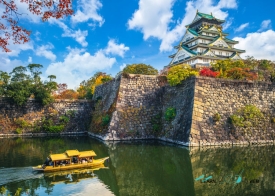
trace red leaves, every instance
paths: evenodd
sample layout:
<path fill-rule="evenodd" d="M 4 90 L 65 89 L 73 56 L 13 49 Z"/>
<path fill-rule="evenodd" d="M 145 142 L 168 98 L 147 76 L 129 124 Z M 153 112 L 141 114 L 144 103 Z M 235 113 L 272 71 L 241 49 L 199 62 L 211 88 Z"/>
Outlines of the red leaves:
<path fill-rule="evenodd" d="M 220 73 L 218 72 L 212 71 L 212 70 L 206 67 L 204 68 L 201 70 L 200 70 L 199 74 L 200 76 L 213 77 L 218 77 L 216 76 Z"/>
<path fill-rule="evenodd" d="M 0 0 L 0 7 L 2 3 L 4 8 L 3 13 L 0 13 L 0 46 L 6 53 L 11 51 L 7 48 L 9 39 L 13 39 L 13 43 L 20 44 L 24 43 L 29 41 L 29 37 L 31 32 L 19 26 L 18 22 L 21 14 L 17 12 L 18 8 L 15 1 L 5 0 Z M 28 4 L 28 8 L 31 13 L 37 15 L 41 15 L 42 21 L 46 21 L 50 18 L 54 18 L 58 19 L 64 16 L 68 16 L 73 14 L 72 5 L 72 0 L 56 0 L 58 1 L 50 0 L 20 0 L 20 2 Z"/>

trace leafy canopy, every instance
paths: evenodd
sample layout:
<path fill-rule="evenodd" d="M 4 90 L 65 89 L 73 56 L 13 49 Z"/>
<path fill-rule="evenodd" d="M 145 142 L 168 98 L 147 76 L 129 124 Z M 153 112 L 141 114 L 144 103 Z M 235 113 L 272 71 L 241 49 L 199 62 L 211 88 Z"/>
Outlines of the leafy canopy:
<path fill-rule="evenodd" d="M 167 79 L 169 84 L 172 86 L 175 86 L 179 84 L 184 80 L 191 76 L 195 76 L 199 74 L 197 70 L 191 68 L 190 65 L 184 64 L 180 64 L 182 65 L 177 65 L 170 68 L 168 71 Z"/>
<path fill-rule="evenodd" d="M 53 81 L 48 81 L 42 82 L 40 76 L 42 72 L 39 70 L 44 67 L 39 64 L 30 64 L 26 67 L 22 66 L 15 67 L 10 74 L 6 73 L 7 72 L 0 71 L 0 96 L 10 97 L 14 103 L 21 106 L 25 104 L 30 97 L 32 96 L 39 102 L 44 105 L 50 104 L 53 100 L 51 92 L 56 89 L 57 84 Z M 27 73 L 28 70 L 30 74 Z"/>
<path fill-rule="evenodd" d="M 134 64 L 128 65 L 124 68 L 122 72 L 124 73 L 131 74 L 135 74 L 152 75 L 156 75 L 158 74 L 158 70 L 156 70 L 156 69 L 149 65 L 144 64 L 140 63 L 142 64 Z"/>
<path fill-rule="evenodd" d="M 22 13 L 18 13 L 18 8 L 22 4 L 27 4 L 28 10 L 31 14 L 37 15 L 41 16 L 42 21 L 46 21 L 51 18 L 55 18 L 58 19 L 64 16 L 68 16 L 73 14 L 72 5 L 72 0 L 58 0 L 54 1 L 50 0 L 36 0 L 32 1 L 26 0 L 15 1 L 7 0 L 0 0 L 0 7 L 3 8 L 0 12 L 0 47 L 6 52 L 10 52 L 8 46 L 10 38 L 15 44 L 22 44 L 28 42 L 31 31 L 27 30 L 19 25 L 19 20 L 21 16 L 22 18 Z"/>
<path fill-rule="evenodd" d="M 96 72 L 89 80 L 85 81 L 85 80 L 81 82 L 79 88 L 77 90 L 79 97 L 79 99 L 83 99 L 84 98 L 88 99 L 92 99 L 92 97 L 94 93 L 96 86 L 100 85 L 109 81 L 113 79 L 111 76 L 106 74 L 102 72 Z"/>

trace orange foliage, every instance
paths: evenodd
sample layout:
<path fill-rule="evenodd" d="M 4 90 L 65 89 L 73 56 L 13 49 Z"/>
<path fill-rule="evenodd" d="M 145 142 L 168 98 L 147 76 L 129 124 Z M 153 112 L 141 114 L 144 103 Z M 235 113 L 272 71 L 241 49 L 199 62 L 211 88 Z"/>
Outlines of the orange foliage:
<path fill-rule="evenodd" d="M 4 8 L 2 13 L 0 13 L 1 20 L 0 21 L 0 47 L 6 52 L 10 52 L 10 49 L 7 48 L 8 42 L 11 38 L 15 44 L 21 44 L 29 41 L 29 37 L 31 32 L 23 28 L 18 25 L 19 18 L 22 13 L 18 13 L 18 8 L 16 2 L 12 0 L 0 0 L 0 7 Z M 64 16 L 73 15 L 72 4 L 72 0 L 56 0 L 58 1 L 50 0 L 20 0 L 21 3 L 26 3 L 28 6 L 28 10 L 33 14 L 37 15 L 41 15 L 42 21 L 46 21 L 51 18 L 55 18 L 58 19 Z"/>
<path fill-rule="evenodd" d="M 55 95 L 54 96 L 55 99 L 78 99 L 79 96 L 78 93 L 71 89 L 69 89 L 62 92 L 62 93 Z"/>

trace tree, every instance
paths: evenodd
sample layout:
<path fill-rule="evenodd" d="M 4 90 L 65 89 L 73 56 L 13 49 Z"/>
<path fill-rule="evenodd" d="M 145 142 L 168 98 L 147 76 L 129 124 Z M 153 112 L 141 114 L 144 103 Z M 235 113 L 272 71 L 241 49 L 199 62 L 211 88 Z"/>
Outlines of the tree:
<path fill-rule="evenodd" d="M 20 2 L 19 1 L 9 0 L 0 0 L 0 7 L 4 8 L 2 13 L 0 13 L 0 47 L 6 52 L 10 52 L 10 49 L 7 48 L 9 40 L 12 39 L 13 43 L 18 44 L 25 43 L 29 41 L 29 37 L 31 32 L 24 28 L 19 25 L 19 19 L 23 14 L 18 12 L 18 7 L 16 2 Z M 31 14 L 37 15 L 41 16 L 42 21 L 46 21 L 51 18 L 55 18 L 58 19 L 64 16 L 68 16 L 73 14 L 72 5 L 72 0 L 55 0 L 57 1 L 51 0 L 20 0 L 21 3 L 24 3 L 28 5 L 28 9 Z"/>
<path fill-rule="evenodd" d="M 105 74 L 107 73 L 100 72 L 96 72 L 89 80 L 85 81 L 85 80 L 81 82 L 79 88 L 78 87 L 77 91 L 79 94 L 79 98 L 81 99 L 86 98 L 91 100 L 94 93 L 96 86 L 100 85 L 101 84 L 105 83 L 113 79 L 110 75 Z"/>
<path fill-rule="evenodd" d="M 149 65 L 144 64 L 140 63 L 142 64 L 134 64 L 128 65 L 124 68 L 122 72 L 124 73 L 131 74 L 135 74 L 152 75 L 156 75 L 158 74 L 158 70 L 156 70 L 156 69 Z"/>
<path fill-rule="evenodd" d="M 178 65 L 171 67 L 168 71 L 167 79 L 169 84 L 172 86 L 175 86 L 179 84 L 184 80 L 191 76 L 195 76 L 199 74 L 198 71 L 191 68 L 190 65 L 186 64 L 181 64 L 179 65 Z"/>
<path fill-rule="evenodd" d="M 57 84 L 52 80 L 57 77 L 53 75 L 50 76 L 51 81 L 42 82 L 40 76 L 43 73 L 39 70 L 44 67 L 39 64 L 29 64 L 27 67 L 21 66 L 14 68 L 10 74 L 0 71 L 0 96 L 4 96 L 9 97 L 13 100 L 13 102 L 20 106 L 26 103 L 32 94 L 36 100 L 42 104 L 46 105 L 53 101 L 51 94 L 53 90 L 57 89 Z M 30 75 L 26 74 L 29 69 Z"/>
<path fill-rule="evenodd" d="M 57 99 L 78 99 L 78 93 L 71 89 L 67 89 L 69 90 L 66 90 L 61 93 L 57 95 L 54 95 L 54 98 Z"/>

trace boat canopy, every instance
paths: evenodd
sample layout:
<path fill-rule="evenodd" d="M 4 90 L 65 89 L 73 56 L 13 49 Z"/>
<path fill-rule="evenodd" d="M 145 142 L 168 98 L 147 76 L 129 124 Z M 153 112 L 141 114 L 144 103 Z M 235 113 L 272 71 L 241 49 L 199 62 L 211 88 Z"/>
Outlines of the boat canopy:
<path fill-rule="evenodd" d="M 76 156 L 77 156 L 81 153 L 77 150 L 68 150 L 65 152 L 69 157 Z"/>
<path fill-rule="evenodd" d="M 50 157 L 52 161 L 54 161 L 67 160 L 71 158 L 69 157 L 65 154 L 51 154 Z"/>
<path fill-rule="evenodd" d="M 92 157 L 97 156 L 94 151 L 90 150 L 91 151 L 82 151 L 78 153 L 80 153 L 79 158 L 90 157 Z"/>

